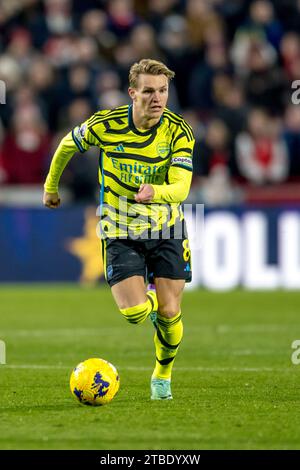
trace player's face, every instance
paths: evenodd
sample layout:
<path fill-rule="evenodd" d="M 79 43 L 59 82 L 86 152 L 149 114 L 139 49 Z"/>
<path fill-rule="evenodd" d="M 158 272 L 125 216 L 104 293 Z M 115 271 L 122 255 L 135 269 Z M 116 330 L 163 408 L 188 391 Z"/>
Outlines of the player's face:
<path fill-rule="evenodd" d="M 133 101 L 135 109 L 141 117 L 151 120 L 151 119 L 155 119 L 159 120 L 166 106 L 168 98 L 168 78 L 164 75 L 155 75 L 141 74 L 138 78 L 138 83 L 136 88 L 129 88 L 129 93 Z"/>

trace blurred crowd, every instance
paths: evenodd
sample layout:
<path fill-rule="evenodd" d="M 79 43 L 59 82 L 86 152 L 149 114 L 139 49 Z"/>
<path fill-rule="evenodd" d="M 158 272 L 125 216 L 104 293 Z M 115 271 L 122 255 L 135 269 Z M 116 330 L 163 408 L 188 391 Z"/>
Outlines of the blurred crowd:
<path fill-rule="evenodd" d="M 194 173 L 192 198 L 218 204 L 228 204 L 239 201 L 242 185 L 274 185 L 287 181 L 300 181 L 300 105 L 293 101 L 293 82 L 300 79 L 300 0 L 86 0 L 2 0 L 0 6 L 0 78 L 6 85 L 6 103 L 0 105 L 0 186 L 15 184 L 42 184 L 53 153 L 60 140 L 71 128 L 85 120 L 98 109 L 110 109 L 130 102 L 127 92 L 128 71 L 131 65 L 142 58 L 153 58 L 164 61 L 176 74 L 170 88 L 169 108 L 183 115 L 192 126 L 195 134 Z M 84 155 L 72 159 L 63 176 L 63 183 L 71 189 L 74 199 L 94 200 L 97 189 L 97 150 L 92 149 Z"/>

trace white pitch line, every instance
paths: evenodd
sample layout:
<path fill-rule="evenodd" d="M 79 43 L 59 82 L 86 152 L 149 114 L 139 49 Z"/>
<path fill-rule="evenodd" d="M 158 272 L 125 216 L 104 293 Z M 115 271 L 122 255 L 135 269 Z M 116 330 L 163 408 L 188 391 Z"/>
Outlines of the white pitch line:
<path fill-rule="evenodd" d="M 0 330 L 0 337 L 10 336 L 11 337 L 46 337 L 75 336 L 105 336 L 117 330 L 117 328 L 110 328 L 88 329 L 77 328 L 71 329 L 63 329 L 56 329 L 34 330 L 36 329 L 28 330 L 23 329 L 7 330 Z"/>
<path fill-rule="evenodd" d="M 56 336 L 60 337 L 67 336 L 105 336 L 116 331 L 124 328 L 116 326 L 115 327 L 93 328 L 70 328 L 40 329 L 0 329 L 0 337 L 2 338 L 6 336 L 15 337 L 49 337 Z M 191 328 L 193 332 L 197 330 L 201 332 L 207 331 L 211 332 L 212 331 L 218 334 L 239 333 L 267 333 L 295 331 L 300 328 L 300 324 L 258 324 L 236 325 L 229 324 L 209 325 L 206 324 L 202 325 L 196 324 L 191 327 L 187 326 L 186 329 L 187 333 Z"/>
<path fill-rule="evenodd" d="M 102 336 L 115 331 L 123 329 L 123 326 L 116 326 L 112 327 L 94 328 L 60 328 L 38 329 L 0 329 L 0 336 L 45 336 L 82 335 L 94 335 L 92 336 L 100 335 Z M 187 330 L 191 329 L 193 331 L 197 330 L 202 331 L 206 330 L 215 331 L 220 334 L 235 333 L 272 333 L 278 331 L 289 331 L 295 328 L 299 328 L 299 324 L 269 323 L 263 323 L 259 324 L 238 325 L 227 324 L 207 325 L 200 325 L 186 326 Z"/>
<path fill-rule="evenodd" d="M 43 370 L 52 369 L 56 370 L 57 369 L 69 369 L 71 370 L 75 367 L 71 367 L 63 365 L 55 365 L 37 364 L 7 364 L 3 365 L 3 370 L 4 368 L 11 369 L 34 369 L 38 370 L 39 369 Z M 1 370 L 1 365 L 0 367 L 0 372 Z"/>
<path fill-rule="evenodd" d="M 294 328 L 299 329 L 300 325 L 298 324 L 251 324 L 241 325 L 223 324 L 215 326 L 217 333 L 221 334 L 236 333 L 270 333 L 277 332 L 290 331 L 294 329 Z M 212 329 L 215 327 L 211 326 L 210 328 Z"/>
<path fill-rule="evenodd" d="M 178 371 L 188 371 L 211 372 L 275 372 L 290 372 L 291 368 L 287 367 L 278 368 L 268 367 L 206 367 L 198 366 L 196 367 L 176 367 L 175 370 Z M 35 364 L 7 364 L 0 366 L 0 374 L 1 372 L 1 367 L 4 369 L 25 369 L 48 370 L 56 370 L 63 369 L 71 371 L 75 366 L 70 366 L 58 364 L 57 365 Z M 120 366 L 117 368 L 121 370 L 138 371 L 151 371 L 154 367 L 132 366 Z"/>

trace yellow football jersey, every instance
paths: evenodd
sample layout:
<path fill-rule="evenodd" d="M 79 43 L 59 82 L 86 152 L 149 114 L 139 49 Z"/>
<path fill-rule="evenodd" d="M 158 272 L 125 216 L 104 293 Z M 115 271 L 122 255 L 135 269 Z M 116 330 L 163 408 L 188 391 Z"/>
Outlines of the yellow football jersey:
<path fill-rule="evenodd" d="M 86 121 L 72 130 L 63 140 L 54 156 L 45 185 L 45 191 L 56 192 L 58 187 L 58 181 L 63 170 L 61 166 L 70 159 L 73 153 L 78 149 L 82 154 L 92 146 L 96 146 L 100 148 L 99 163 L 101 233 L 104 237 L 131 238 L 148 238 L 149 231 L 158 235 L 183 220 L 180 204 L 188 195 L 192 173 L 192 159 L 194 140 L 192 129 L 181 116 L 165 109 L 159 122 L 150 129 L 142 130 L 135 127 L 132 116 L 132 105 L 127 105 L 111 110 L 102 110 L 97 112 Z M 137 204 L 134 197 L 142 183 L 151 184 L 155 190 L 152 204 Z"/>

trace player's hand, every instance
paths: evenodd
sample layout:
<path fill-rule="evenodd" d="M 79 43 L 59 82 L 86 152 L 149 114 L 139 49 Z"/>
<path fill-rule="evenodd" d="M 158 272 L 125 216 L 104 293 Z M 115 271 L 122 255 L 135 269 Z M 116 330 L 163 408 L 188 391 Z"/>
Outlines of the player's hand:
<path fill-rule="evenodd" d="M 58 208 L 60 204 L 60 200 L 59 195 L 58 193 L 49 193 L 45 191 L 43 197 L 43 203 L 46 207 L 51 208 Z"/>
<path fill-rule="evenodd" d="M 141 185 L 138 192 L 135 196 L 135 198 L 136 202 L 141 203 L 150 203 L 154 196 L 154 190 L 151 184 L 141 184 Z"/>

